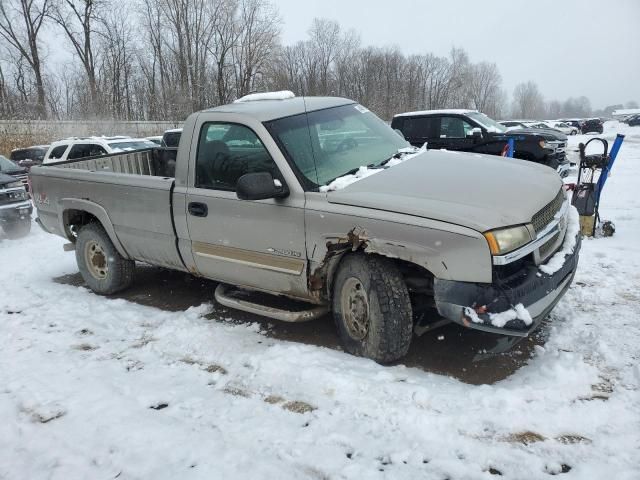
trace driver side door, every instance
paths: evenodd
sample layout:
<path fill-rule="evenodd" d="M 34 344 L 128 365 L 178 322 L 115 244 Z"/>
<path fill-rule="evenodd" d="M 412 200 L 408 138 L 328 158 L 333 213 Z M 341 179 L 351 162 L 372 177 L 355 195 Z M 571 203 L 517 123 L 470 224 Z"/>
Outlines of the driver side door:
<path fill-rule="evenodd" d="M 209 122 L 200 120 L 196 127 L 197 139 L 191 147 L 196 156 L 194 182 L 186 188 L 186 215 L 194 263 L 200 275 L 226 283 L 274 292 L 285 292 L 294 296 L 302 296 L 307 292 L 304 223 L 304 196 L 298 195 L 293 189 L 287 198 L 260 200 L 239 200 L 236 194 L 236 185 L 239 178 L 246 173 L 269 172 L 274 179 L 286 185 L 280 169 L 256 132 L 246 125 L 228 122 Z"/>

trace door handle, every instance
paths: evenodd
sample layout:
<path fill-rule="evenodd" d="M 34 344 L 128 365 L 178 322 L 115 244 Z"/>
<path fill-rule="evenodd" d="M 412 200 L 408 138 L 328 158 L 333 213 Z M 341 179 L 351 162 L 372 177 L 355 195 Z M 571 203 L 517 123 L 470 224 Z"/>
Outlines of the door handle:
<path fill-rule="evenodd" d="M 206 217 L 208 214 L 208 208 L 206 204 L 197 202 L 190 202 L 188 205 L 188 210 L 191 215 L 198 217 Z"/>

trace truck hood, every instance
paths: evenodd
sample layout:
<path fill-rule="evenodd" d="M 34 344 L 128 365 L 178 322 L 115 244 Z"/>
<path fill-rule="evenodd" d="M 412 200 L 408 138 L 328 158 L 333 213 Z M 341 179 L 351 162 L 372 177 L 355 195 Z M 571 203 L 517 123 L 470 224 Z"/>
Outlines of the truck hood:
<path fill-rule="evenodd" d="M 563 183 L 554 169 L 531 162 L 496 156 L 438 150 L 432 150 L 420 154 L 401 163 L 359 180 L 342 189 L 328 192 L 327 199 L 330 203 L 394 212 L 456 224 L 482 232 L 496 228 L 531 222 L 533 215 L 554 199 Z"/>
<path fill-rule="evenodd" d="M 2 187 L 5 185 L 16 182 L 17 181 L 14 177 L 1 172 L 0 173 L 0 187 Z"/>

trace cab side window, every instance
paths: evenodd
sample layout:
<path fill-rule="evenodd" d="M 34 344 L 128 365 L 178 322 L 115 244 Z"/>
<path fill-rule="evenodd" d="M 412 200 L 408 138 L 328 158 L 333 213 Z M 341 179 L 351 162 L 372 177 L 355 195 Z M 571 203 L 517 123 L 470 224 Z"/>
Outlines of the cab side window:
<path fill-rule="evenodd" d="M 107 151 L 100 145 L 95 144 L 92 144 L 88 145 L 88 156 L 95 156 L 106 155 Z"/>
<path fill-rule="evenodd" d="M 238 179 L 243 175 L 248 173 L 269 172 L 276 179 L 282 179 L 277 166 L 256 134 L 250 129 L 244 125 L 225 123 L 205 123 L 202 128 L 199 137 L 196 164 L 196 172 L 195 187 L 202 188 L 230 191 L 235 191 Z"/>
<path fill-rule="evenodd" d="M 404 124 L 402 130 L 404 136 L 408 139 L 420 139 L 439 138 L 440 118 L 436 117 L 406 117 L 404 120 Z"/>
<path fill-rule="evenodd" d="M 472 126 L 461 118 L 457 117 L 441 117 L 440 138 L 465 138 L 469 135 L 471 135 Z"/>
<path fill-rule="evenodd" d="M 49 158 L 52 159 L 58 159 L 62 158 L 64 154 L 68 147 L 68 145 L 61 145 L 52 149 L 51 153 L 49 154 Z"/>

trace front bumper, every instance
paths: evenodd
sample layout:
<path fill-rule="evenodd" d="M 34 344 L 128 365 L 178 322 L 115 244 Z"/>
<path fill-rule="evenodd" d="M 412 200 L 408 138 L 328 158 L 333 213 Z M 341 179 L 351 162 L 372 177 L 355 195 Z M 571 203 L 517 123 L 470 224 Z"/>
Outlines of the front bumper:
<path fill-rule="evenodd" d="M 577 267 L 581 242 L 580 234 L 578 234 L 573 252 L 565 256 L 564 265 L 552 275 L 544 274 L 536 265 L 529 264 L 513 279 L 506 282 L 498 281 L 491 284 L 463 282 L 437 279 L 434 282 L 434 298 L 439 314 L 452 321 L 469 328 L 512 336 L 526 336 L 538 327 L 540 323 L 560 300 L 571 284 Z M 497 326 L 496 315 L 509 311 L 519 304 L 524 306 L 531 318 L 531 323 L 522 318 L 515 318 L 505 322 L 503 326 Z"/>
<path fill-rule="evenodd" d="M 16 221 L 30 217 L 33 210 L 33 207 L 30 201 L 22 201 L 24 202 L 2 205 L 0 207 L 0 222 L 11 222 Z"/>

